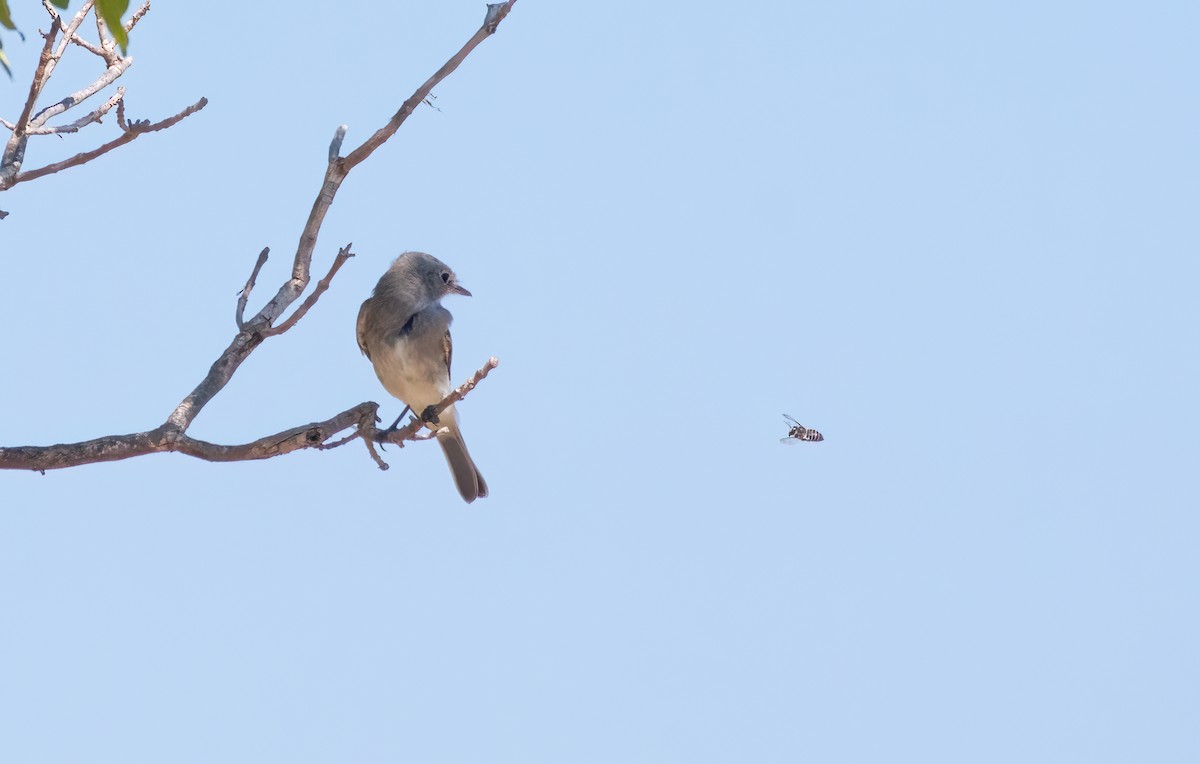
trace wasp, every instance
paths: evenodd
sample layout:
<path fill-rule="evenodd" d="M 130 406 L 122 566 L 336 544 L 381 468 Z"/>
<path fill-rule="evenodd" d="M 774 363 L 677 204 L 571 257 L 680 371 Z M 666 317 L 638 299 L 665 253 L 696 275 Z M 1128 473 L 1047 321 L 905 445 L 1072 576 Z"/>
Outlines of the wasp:
<path fill-rule="evenodd" d="M 784 414 L 785 423 L 788 425 L 789 429 L 787 436 L 781 439 L 780 443 L 793 444 L 800 442 L 818 442 L 824 440 L 824 436 L 817 430 L 805 427 L 789 416 Z"/>

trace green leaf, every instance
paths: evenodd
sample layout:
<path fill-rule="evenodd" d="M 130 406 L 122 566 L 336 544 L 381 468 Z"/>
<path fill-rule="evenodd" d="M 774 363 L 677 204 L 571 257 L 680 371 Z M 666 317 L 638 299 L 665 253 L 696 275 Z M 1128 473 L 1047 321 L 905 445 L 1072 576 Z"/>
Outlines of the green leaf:
<path fill-rule="evenodd" d="M 66 9 L 70 0 L 49 0 L 53 5 L 61 9 Z"/>
<path fill-rule="evenodd" d="M 0 0 L 0 24 L 6 28 L 16 30 L 15 26 L 12 21 L 6 0 Z M 0 67 L 2 67 L 11 80 L 12 74 L 7 57 L 3 50 L 2 42 L 0 42 Z"/>
<path fill-rule="evenodd" d="M 129 0 L 96 0 L 96 7 L 113 37 L 119 45 L 124 56 L 128 42 L 127 34 L 122 24 L 121 18 L 127 10 L 129 5 Z"/>
<path fill-rule="evenodd" d="M 15 24 L 12 21 L 9 9 L 7 4 L 7 0 L 0 0 L 0 25 L 1 25 L 11 30 L 16 30 Z"/>

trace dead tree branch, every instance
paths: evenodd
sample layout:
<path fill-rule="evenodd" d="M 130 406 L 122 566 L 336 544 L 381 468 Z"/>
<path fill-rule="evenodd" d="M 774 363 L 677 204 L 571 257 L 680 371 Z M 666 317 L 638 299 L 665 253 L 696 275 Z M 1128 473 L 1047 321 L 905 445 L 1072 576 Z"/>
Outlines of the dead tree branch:
<path fill-rule="evenodd" d="M 364 160 L 395 133 L 407 118 L 424 100 L 435 87 L 454 71 L 481 42 L 496 31 L 500 22 L 505 18 L 517 0 L 508 0 L 508 2 L 489 4 L 484 23 L 481 27 L 456 54 L 452 57 L 405 101 L 389 122 L 343 160 L 343 167 L 346 172 Z"/>
<path fill-rule="evenodd" d="M 147 121 L 125 125 L 122 114 L 125 90 L 121 87 L 102 105 L 87 115 L 68 124 L 53 126 L 46 124 L 109 86 L 124 74 L 133 63 L 133 57 L 123 57 L 117 53 L 114 42 L 94 6 L 94 0 L 88 0 L 65 25 L 57 9 L 49 0 L 43 0 L 43 5 L 52 20 L 49 31 L 44 33 L 45 43 L 31 82 L 29 93 L 19 118 L 14 122 L 0 119 L 0 123 L 11 131 L 0 158 L 0 192 L 19 184 L 86 163 L 149 132 L 165 129 L 204 107 L 207 102 L 204 98 L 173 117 L 152 124 Z M 29 172 L 22 172 L 29 136 L 73 133 L 100 120 L 115 106 L 118 110 L 119 124 L 123 134 L 97 148 Z M 104 59 L 106 69 L 95 81 L 35 113 L 34 109 L 63 55 L 72 43 Z M 99 44 L 93 44 L 79 35 L 78 29 L 90 12 L 96 17 Z M 124 26 L 130 30 L 149 9 L 149 1 L 139 8 Z"/>
<path fill-rule="evenodd" d="M 284 333 L 297 323 L 317 301 L 321 295 L 328 289 L 333 278 L 341 267 L 349 258 L 355 256 L 349 250 L 350 244 L 340 249 L 331 266 L 329 271 L 325 277 L 319 280 L 314 290 L 287 320 L 278 326 L 262 330 L 262 336 L 267 337 Z"/>
<path fill-rule="evenodd" d="M 45 36 L 45 43 L 31 82 L 29 94 L 19 117 L 11 129 L 12 134 L 6 143 L 4 151 L 0 158 L 0 189 L 5 188 L 5 184 L 18 170 L 23 159 L 28 138 L 26 134 L 32 115 L 32 111 L 53 66 L 54 58 L 54 43 L 61 26 L 61 19 L 56 14 L 49 29 Z"/>
<path fill-rule="evenodd" d="M 140 120 L 121 125 L 125 130 L 121 136 L 90 151 L 81 153 L 69 158 L 31 171 L 20 173 L 11 179 L 7 187 L 11 187 L 19 183 L 29 181 L 86 163 L 114 149 L 131 142 L 143 134 L 158 131 L 168 128 L 205 107 L 208 102 L 206 98 L 201 98 L 198 102 L 184 109 L 180 113 L 156 123 Z M 123 99 L 117 103 L 119 122 L 123 122 Z M 5 187 L 0 180 L 0 191 Z"/>
<path fill-rule="evenodd" d="M 243 318 L 251 293 L 268 257 L 268 249 L 263 249 L 238 299 L 235 314 L 238 331 L 198 385 L 157 428 L 145 432 L 108 436 L 78 443 L 47 446 L 0 447 L 0 468 L 44 471 L 93 463 L 120 460 L 153 453 L 178 452 L 209 461 L 237 461 L 269 458 L 305 448 L 331 449 L 361 437 L 381 470 L 387 468 L 375 448 L 375 442 L 397 443 L 427 437 L 419 434 L 425 423 L 418 421 L 381 437 L 376 427 L 378 403 L 362 402 L 324 421 L 302 425 L 240 445 L 227 446 L 194 439 L 185 433 L 207 403 L 226 386 L 239 367 L 265 339 L 289 331 L 316 303 L 346 260 L 353 256 L 348 245 L 340 249 L 325 277 L 319 280 L 311 295 L 282 323 L 275 323 L 305 291 L 310 281 L 311 264 L 320 228 L 337 192 L 350 171 L 389 139 L 430 90 L 451 73 L 482 40 L 493 34 L 516 0 L 503 3 L 490 5 L 483 25 L 467 43 L 408 99 L 386 125 L 344 159 L 339 154 L 346 127 L 339 127 L 329 148 L 326 174 L 299 239 L 290 275 L 268 302 L 250 319 Z M 125 135 L 96 150 L 34 171 L 14 175 L 17 182 L 76 166 L 142 134 L 166 128 L 206 105 L 203 100 L 170 119 L 154 124 L 124 121 L 123 100 L 117 100 L 118 122 Z M 494 358 L 434 408 L 436 414 L 464 398 L 499 362 Z M 107 54 L 112 52 L 111 38 L 104 33 L 102 24 L 101 47 Z M 336 437 L 353 428 L 349 435 Z"/>
<path fill-rule="evenodd" d="M 115 106 L 122 103 L 126 89 L 122 86 L 117 88 L 115 93 L 103 104 L 94 111 L 74 122 L 58 126 L 46 127 L 29 127 L 26 131 L 26 135 L 42 135 L 72 133 L 90 124 L 101 122 L 103 117 Z M 7 128 L 16 129 L 4 120 L 0 120 Z"/>
<path fill-rule="evenodd" d="M 235 321 L 239 330 L 245 329 L 244 312 L 246 307 L 251 293 L 256 283 L 257 278 L 268 259 L 269 255 L 269 247 L 265 247 L 260 253 L 251 274 L 239 296 L 237 303 L 235 315 Z"/>

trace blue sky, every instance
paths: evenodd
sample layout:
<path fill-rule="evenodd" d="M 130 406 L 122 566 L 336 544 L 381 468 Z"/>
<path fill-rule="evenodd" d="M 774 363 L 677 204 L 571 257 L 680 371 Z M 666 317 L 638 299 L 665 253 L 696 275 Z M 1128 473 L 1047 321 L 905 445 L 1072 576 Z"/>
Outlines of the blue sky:
<path fill-rule="evenodd" d="M 0 474 L 0 760 L 16 762 L 614 762 L 1185 762 L 1200 758 L 1197 470 L 1198 104 L 1197 6 L 1187 3 L 659 4 L 626 8 L 524 1 L 390 143 L 347 179 L 323 227 L 314 268 L 320 274 L 343 243 L 358 253 L 298 328 L 260 348 L 190 430 L 197 438 L 240 443 L 374 399 L 398 414 L 353 341 L 356 310 L 392 257 L 412 248 L 449 262 L 475 297 L 452 299 L 457 379 L 496 354 L 501 365 L 460 408 L 464 433 L 493 496 L 466 507 L 432 443 L 387 452 L 391 470 L 379 472 L 360 445 L 227 466 L 167 454 L 46 474 Z M 479 26 L 482 3 L 347 4 L 231 7 L 219 26 L 187 4 L 158 4 L 133 34 L 129 116 L 159 119 L 206 95 L 204 112 L 80 169 L 20 186 L 0 197 L 6 373 L 0 376 L 0 443 L 51 444 L 152 428 L 191 390 L 233 335 L 235 297 L 263 245 L 275 254 L 259 281 L 262 298 L 283 280 L 338 124 L 360 143 Z M 37 52 L 38 8 L 13 9 L 30 41 L 4 35 L 15 81 L 0 88 L 0 117 L 17 115 Z M 27 168 L 91 147 L 114 126 L 30 144 Z M 784 411 L 826 435 L 825 443 L 782 447 Z M 92 63 L 79 54 L 55 75 L 56 94 L 90 81 Z"/>

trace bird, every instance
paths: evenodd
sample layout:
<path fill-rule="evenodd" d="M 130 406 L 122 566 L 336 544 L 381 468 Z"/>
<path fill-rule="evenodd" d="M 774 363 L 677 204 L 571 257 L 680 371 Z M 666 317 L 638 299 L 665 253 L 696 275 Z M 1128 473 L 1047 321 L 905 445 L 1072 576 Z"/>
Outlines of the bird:
<path fill-rule="evenodd" d="M 424 420 L 439 425 L 437 437 L 461 497 L 468 503 L 488 495 L 487 484 L 470 456 L 460 430 L 454 405 L 435 416 L 432 408 L 453 390 L 450 373 L 452 346 L 450 328 L 452 314 L 441 305 L 442 298 L 451 294 L 471 296 L 471 292 L 460 285 L 454 270 L 428 253 L 409 251 L 400 255 L 380 278 L 371 296 L 362 303 L 357 320 L 357 342 L 362 353 L 370 360 L 383 387 Z"/>

